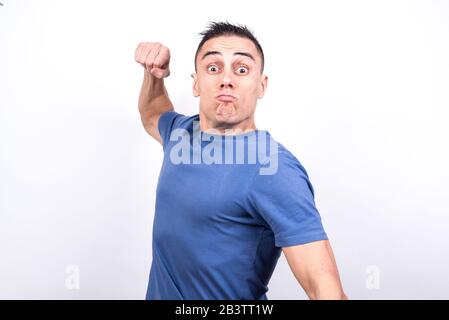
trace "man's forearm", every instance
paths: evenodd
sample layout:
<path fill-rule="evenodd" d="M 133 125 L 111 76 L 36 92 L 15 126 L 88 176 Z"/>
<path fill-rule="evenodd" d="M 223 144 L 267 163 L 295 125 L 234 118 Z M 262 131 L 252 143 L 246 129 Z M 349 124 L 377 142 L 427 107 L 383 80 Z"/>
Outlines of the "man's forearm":
<path fill-rule="evenodd" d="M 159 79 L 155 77 L 145 70 L 144 73 L 144 77 L 140 93 L 138 106 L 142 121 L 144 125 L 148 122 L 152 115 L 159 114 L 164 113 L 162 112 L 173 110 L 173 106 L 169 98 L 168 93 L 165 87 L 164 83 L 164 79 Z"/>
<path fill-rule="evenodd" d="M 326 276 L 322 276 L 318 283 L 313 284 L 306 292 L 310 299 L 315 300 L 347 300 L 348 298 L 341 287 L 340 280 L 335 277 L 335 275 L 328 275 Z"/>
<path fill-rule="evenodd" d="M 346 300 L 348 299 L 345 293 L 344 293 L 335 261 L 334 259 L 331 260 L 335 263 L 320 263 L 311 271 L 310 275 L 303 279 L 304 288 L 306 292 L 310 299 L 315 300 L 315 299 L 322 300 Z M 332 256 L 333 259 L 333 253 Z"/>

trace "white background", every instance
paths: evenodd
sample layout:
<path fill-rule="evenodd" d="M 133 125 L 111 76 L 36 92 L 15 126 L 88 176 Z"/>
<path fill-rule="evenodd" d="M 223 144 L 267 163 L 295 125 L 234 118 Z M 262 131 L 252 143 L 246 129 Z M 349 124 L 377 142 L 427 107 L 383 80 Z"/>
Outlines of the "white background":
<path fill-rule="evenodd" d="M 306 168 L 316 192 L 316 202 L 334 249 L 346 294 L 352 299 L 449 298 L 449 196 L 448 108 L 449 104 L 449 1 L 111 1 L 13 1 L 1 0 L 0 17 L 0 298 L 45 299 L 144 299 L 151 260 L 151 235 L 156 185 L 162 158 L 162 149 L 142 128 L 136 106 L 144 69 L 134 61 L 134 51 L 139 42 L 158 41 L 169 47 L 172 55 L 171 76 L 165 82 L 177 111 L 189 115 L 197 113 L 199 101 L 191 93 L 194 52 L 200 40 L 199 34 L 210 21 L 225 21 L 245 24 L 253 30 L 264 48 L 269 85 L 265 98 L 259 101 L 256 114 L 256 127 L 266 130 L 293 152 Z M 282 257 L 270 283 L 269 299 L 306 299 L 285 261 Z M 79 290 L 72 283 L 73 277 L 79 280 Z"/>

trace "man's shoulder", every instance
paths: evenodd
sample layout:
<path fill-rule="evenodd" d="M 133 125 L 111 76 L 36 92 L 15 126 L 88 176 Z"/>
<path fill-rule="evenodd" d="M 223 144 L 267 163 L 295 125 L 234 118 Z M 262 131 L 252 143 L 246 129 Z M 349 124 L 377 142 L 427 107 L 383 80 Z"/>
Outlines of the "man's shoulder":
<path fill-rule="evenodd" d="M 269 136 L 270 142 L 270 143 L 275 145 L 276 147 L 275 148 L 271 148 L 271 152 L 277 156 L 279 160 L 279 164 L 281 161 L 285 163 L 296 163 L 301 164 L 296 155 L 288 148 L 282 143 L 277 140 L 267 131 L 267 136 Z"/>
<path fill-rule="evenodd" d="M 269 139 L 267 150 L 268 156 L 270 162 L 275 164 L 275 170 L 267 171 L 270 172 L 262 175 L 266 175 L 269 180 L 271 175 L 271 179 L 283 178 L 287 175 L 291 175 L 293 170 L 294 171 L 307 176 L 307 173 L 303 165 L 296 155 L 288 148 L 282 143 L 277 140 L 271 136 L 267 130 L 266 135 Z M 261 168 L 265 165 L 261 164 Z M 260 147 L 260 141 L 259 143 L 259 149 Z M 265 142 L 262 143 L 265 145 Z"/>
<path fill-rule="evenodd" d="M 302 169 L 303 167 L 300 161 L 297 156 L 284 145 L 280 143 L 279 144 L 278 149 L 279 159 L 285 163 L 288 164 L 288 163 L 293 164 L 293 163 L 299 165 Z"/>

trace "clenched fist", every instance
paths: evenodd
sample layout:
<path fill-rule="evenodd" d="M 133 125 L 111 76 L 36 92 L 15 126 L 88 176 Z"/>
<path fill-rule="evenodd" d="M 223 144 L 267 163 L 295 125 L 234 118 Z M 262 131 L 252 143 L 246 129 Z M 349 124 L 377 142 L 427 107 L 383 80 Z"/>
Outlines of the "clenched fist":
<path fill-rule="evenodd" d="M 170 75 L 169 65 L 170 61 L 170 53 L 169 49 L 158 42 L 144 42 L 139 44 L 135 53 L 135 58 L 136 62 L 140 63 L 150 74 L 159 79 L 167 77 Z"/>

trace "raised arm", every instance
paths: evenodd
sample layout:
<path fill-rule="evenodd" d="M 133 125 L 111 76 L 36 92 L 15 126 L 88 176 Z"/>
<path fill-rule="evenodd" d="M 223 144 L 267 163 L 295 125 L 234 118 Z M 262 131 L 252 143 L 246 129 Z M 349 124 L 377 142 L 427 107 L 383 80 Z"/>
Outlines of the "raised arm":
<path fill-rule="evenodd" d="M 300 245 L 288 247 L 284 247 L 283 251 L 288 263 L 296 278 L 310 299 L 329 299 L 333 300 L 348 299 L 342 288 L 336 263 L 330 244 L 328 240 L 323 240 Z"/>
<path fill-rule="evenodd" d="M 164 78 L 170 75 L 169 65 L 170 61 L 170 52 L 168 48 L 157 42 L 147 42 L 143 43 L 139 43 L 135 53 L 135 60 L 144 67 L 144 77 L 139 97 L 138 107 L 144 129 L 155 139 L 162 144 L 162 139 L 159 133 L 158 126 L 158 121 L 161 114 L 165 112 L 174 110 L 173 105 L 170 100 L 164 84 Z"/>

